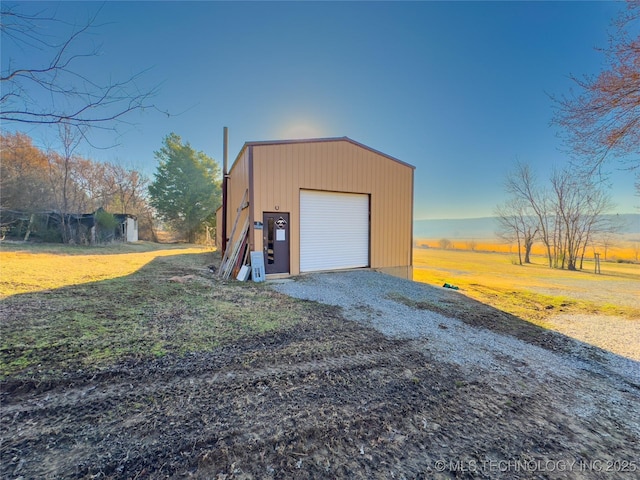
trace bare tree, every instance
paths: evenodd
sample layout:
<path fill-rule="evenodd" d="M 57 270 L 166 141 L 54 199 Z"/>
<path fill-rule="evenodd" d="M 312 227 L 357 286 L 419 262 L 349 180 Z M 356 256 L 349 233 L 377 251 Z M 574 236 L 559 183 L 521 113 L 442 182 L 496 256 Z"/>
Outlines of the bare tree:
<path fill-rule="evenodd" d="M 599 244 L 603 248 L 604 252 L 604 259 L 605 263 L 608 260 L 607 255 L 608 255 L 608 251 L 611 247 L 615 246 L 616 239 L 615 234 L 609 233 L 603 233 L 594 243 L 594 247 Z"/>
<path fill-rule="evenodd" d="M 139 90 L 137 83 L 143 72 L 122 81 L 101 82 L 82 74 L 84 60 L 96 57 L 99 52 L 97 48 L 87 48 L 86 37 L 98 27 L 97 18 L 99 11 L 80 26 L 73 26 L 64 38 L 58 41 L 52 39 L 45 33 L 53 27 L 68 24 L 42 10 L 32 14 L 21 11 L 15 6 L 8 6 L 3 3 L 0 12 L 0 29 L 3 45 L 12 44 L 20 49 L 22 54 L 17 58 L 6 58 L 6 46 L 0 78 L 0 121 L 27 124 L 46 124 L 76 127 L 84 136 L 88 127 L 113 128 L 113 124 L 132 111 L 154 107 L 150 100 L 156 92 Z M 33 59 L 46 58 L 40 63 Z M 22 9 L 26 4 L 19 4 Z"/>
<path fill-rule="evenodd" d="M 552 97 L 555 109 L 553 122 L 561 128 L 566 142 L 582 166 L 590 173 L 598 171 L 609 155 L 625 159 L 628 168 L 639 168 L 640 161 L 637 155 L 640 151 L 640 36 L 637 36 L 637 25 L 640 21 L 640 3 L 636 0 L 628 0 L 626 11 L 614 21 L 615 33 L 610 34 L 608 47 L 602 50 L 606 57 L 607 67 L 597 76 L 571 77 L 578 88 L 578 93 L 560 97 Z"/>
<path fill-rule="evenodd" d="M 537 234 L 546 248 L 549 265 L 549 267 L 553 267 L 553 259 L 555 255 L 555 245 L 554 238 L 555 224 L 548 192 L 540 187 L 534 174 L 528 165 L 518 162 L 514 170 L 508 173 L 505 182 L 505 189 L 515 201 L 521 202 L 530 209 L 530 213 L 537 221 Z"/>
<path fill-rule="evenodd" d="M 575 269 L 582 266 L 587 247 L 593 240 L 595 233 L 606 229 L 604 213 L 612 207 L 610 196 L 602 189 L 602 184 L 593 180 L 594 176 L 578 176 L 566 169 L 554 173 L 551 178 L 551 190 L 546 190 L 540 186 L 528 165 L 519 162 L 515 169 L 506 176 L 505 189 L 511 196 L 510 200 L 497 208 L 496 212 L 504 231 L 511 232 L 511 237 L 517 241 L 519 250 L 524 243 L 525 250 L 531 247 L 534 238 L 539 237 L 546 247 L 549 267 Z"/>
<path fill-rule="evenodd" d="M 143 175 L 135 169 L 128 169 L 120 165 L 108 162 L 105 166 L 114 192 L 110 207 L 113 212 L 117 211 L 121 213 L 132 213 L 145 196 L 149 181 L 148 177 Z"/>
<path fill-rule="evenodd" d="M 524 263 L 531 263 L 530 258 L 531 250 L 535 241 L 536 236 L 539 230 L 539 225 L 537 219 L 530 210 L 530 205 L 522 198 L 515 197 L 496 207 L 495 212 L 500 228 L 497 234 L 501 237 L 511 242 L 515 241 L 517 245 L 518 251 L 519 265 L 523 264 L 522 251 L 524 247 Z"/>
<path fill-rule="evenodd" d="M 452 243 L 449 239 L 445 238 L 443 238 L 439 240 L 438 244 L 441 249 L 448 249 L 452 248 Z"/>
<path fill-rule="evenodd" d="M 581 261 L 581 266 L 587 246 L 591 241 L 595 231 L 604 224 L 602 215 L 612 206 L 610 198 L 597 183 L 587 181 L 583 178 L 578 178 L 571 172 L 565 170 L 555 172 L 551 178 L 552 189 L 554 193 L 555 221 L 559 233 L 556 239 L 556 251 L 560 256 L 556 259 L 562 269 L 565 265 L 570 270 L 577 270 L 579 257 Z"/>
<path fill-rule="evenodd" d="M 107 164 L 82 158 L 77 158 L 74 163 L 75 169 L 74 178 L 79 187 L 85 192 L 88 198 L 87 204 L 83 206 L 82 210 L 88 213 L 96 210 L 99 208 L 108 209 L 110 203 L 115 192 L 114 188 L 108 180 L 107 169 Z"/>
<path fill-rule="evenodd" d="M 604 255 L 604 261 L 607 261 L 608 251 L 613 246 L 620 240 L 619 236 L 624 227 L 624 223 L 617 214 L 616 216 L 609 216 L 602 218 L 594 230 L 592 244 L 595 251 L 595 247 L 602 247 Z"/>
<path fill-rule="evenodd" d="M 69 214 L 72 209 L 79 213 L 87 194 L 76 181 L 76 173 L 74 153 L 82 138 L 78 131 L 66 123 L 59 126 L 59 134 L 63 152 L 59 154 L 52 151 L 49 155 L 49 176 L 56 204 L 56 210 L 60 216 L 62 240 L 66 243 L 71 240 L 69 221 Z"/>
<path fill-rule="evenodd" d="M 522 254 L 522 242 L 521 233 L 517 219 L 508 201 L 505 204 L 496 206 L 495 213 L 498 219 L 499 227 L 498 231 L 496 233 L 498 237 L 505 240 L 510 243 L 516 242 L 517 248 L 519 265 L 523 265 Z"/>

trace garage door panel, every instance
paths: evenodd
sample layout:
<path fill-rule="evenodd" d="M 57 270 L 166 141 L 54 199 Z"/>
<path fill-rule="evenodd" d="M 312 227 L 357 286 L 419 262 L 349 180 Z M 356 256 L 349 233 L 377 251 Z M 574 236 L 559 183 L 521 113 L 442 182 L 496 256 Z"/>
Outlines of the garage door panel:
<path fill-rule="evenodd" d="M 369 195 L 330 192 L 308 191 L 302 190 L 300 196 L 301 221 L 300 226 L 300 270 L 304 272 L 337 269 L 365 267 L 369 265 Z"/>

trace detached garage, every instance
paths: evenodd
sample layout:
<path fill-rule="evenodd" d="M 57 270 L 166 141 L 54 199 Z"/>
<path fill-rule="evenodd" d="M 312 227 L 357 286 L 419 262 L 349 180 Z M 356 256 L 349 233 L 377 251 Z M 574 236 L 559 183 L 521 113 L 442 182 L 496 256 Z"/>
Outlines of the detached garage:
<path fill-rule="evenodd" d="M 227 175 L 226 194 L 226 224 L 222 208 L 218 212 L 218 247 L 237 252 L 236 266 L 247 262 L 250 250 L 263 252 L 266 276 L 280 276 L 319 271 L 358 268 L 372 268 L 404 278 L 412 279 L 413 166 L 347 138 L 257 142 L 248 142 L 243 147 Z"/>

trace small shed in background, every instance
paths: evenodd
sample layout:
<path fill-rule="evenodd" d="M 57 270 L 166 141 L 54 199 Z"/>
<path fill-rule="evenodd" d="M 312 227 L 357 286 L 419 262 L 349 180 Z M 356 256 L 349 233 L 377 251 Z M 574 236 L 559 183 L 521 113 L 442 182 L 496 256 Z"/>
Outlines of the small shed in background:
<path fill-rule="evenodd" d="M 222 247 L 223 214 L 222 208 L 226 208 L 226 249 L 239 250 L 237 265 L 242 264 L 249 251 L 263 251 L 266 277 L 294 275 L 307 272 L 368 267 L 403 278 L 412 279 L 412 235 L 414 172 L 415 167 L 346 137 L 317 139 L 252 142 L 245 143 L 228 173 L 226 204 L 217 212 L 218 232 L 218 248 Z"/>
<path fill-rule="evenodd" d="M 114 214 L 114 217 L 118 220 L 119 224 L 120 235 L 116 234 L 116 238 L 120 238 L 123 242 L 138 242 L 139 239 L 138 234 L 138 221 L 136 216 L 131 214 Z"/>
<path fill-rule="evenodd" d="M 114 242 L 138 242 L 138 221 L 135 215 L 125 213 L 121 214 L 111 214 L 100 208 L 91 213 L 71 213 L 63 214 L 54 211 L 36 212 L 9 210 L 0 208 L 0 224 L 2 239 L 5 235 L 11 238 L 19 238 L 26 242 L 29 238 L 52 242 L 59 242 L 63 241 L 62 230 L 63 224 L 67 232 L 67 240 L 72 243 L 79 244 L 94 244 Z"/>

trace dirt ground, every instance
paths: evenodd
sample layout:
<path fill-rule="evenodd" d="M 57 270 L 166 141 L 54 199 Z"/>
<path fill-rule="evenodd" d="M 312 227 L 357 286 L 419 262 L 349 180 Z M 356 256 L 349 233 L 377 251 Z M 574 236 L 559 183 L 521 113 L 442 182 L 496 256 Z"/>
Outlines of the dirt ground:
<path fill-rule="evenodd" d="M 75 371 L 47 381 L 7 380 L 0 385 L 0 477 L 9 479 L 56 478 L 154 479 L 159 478 L 236 479 L 336 478 L 345 479 L 493 478 L 498 479 L 631 479 L 640 477 L 640 386 L 622 377 L 596 373 L 597 368 L 542 378 L 506 374 L 486 368 L 464 369 L 433 356 L 429 338 L 406 340 L 391 339 L 371 328 L 344 319 L 339 308 L 316 304 L 313 316 L 289 329 L 247 338 L 210 353 L 200 353 L 120 364 L 97 372 Z M 579 355 L 566 345 L 572 341 L 551 332 L 544 338 L 523 329 L 516 336 L 548 349 L 550 354 Z M 472 301 L 464 323 L 486 329 L 496 325 L 495 318 Z M 599 362 L 596 349 L 578 361 Z"/>

